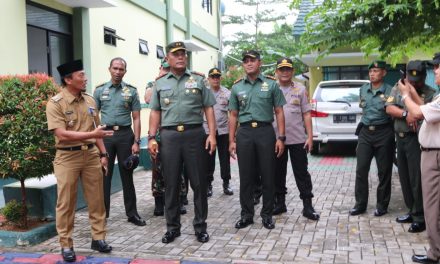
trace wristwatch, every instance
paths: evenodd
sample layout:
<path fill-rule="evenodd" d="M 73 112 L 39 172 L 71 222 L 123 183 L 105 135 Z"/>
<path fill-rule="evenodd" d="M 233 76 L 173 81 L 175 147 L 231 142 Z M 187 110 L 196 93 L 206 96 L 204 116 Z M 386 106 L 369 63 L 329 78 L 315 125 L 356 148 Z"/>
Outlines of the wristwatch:
<path fill-rule="evenodd" d="M 286 140 L 286 136 L 278 136 L 278 140 L 279 140 L 283 142 L 287 141 Z"/>
<path fill-rule="evenodd" d="M 108 152 L 103 152 L 105 153 L 100 153 L 100 158 L 105 158 L 103 157 L 109 158 L 109 156 Z"/>
<path fill-rule="evenodd" d="M 141 139 L 135 139 L 135 143 L 139 145 L 141 144 Z"/>
<path fill-rule="evenodd" d="M 408 114 L 408 110 L 407 112 L 406 110 L 402 112 L 402 118 L 405 119 L 406 119 L 406 118 Z"/>
<path fill-rule="evenodd" d="M 154 135 L 148 135 L 147 139 L 148 137 L 148 140 L 154 139 L 157 137 Z"/>

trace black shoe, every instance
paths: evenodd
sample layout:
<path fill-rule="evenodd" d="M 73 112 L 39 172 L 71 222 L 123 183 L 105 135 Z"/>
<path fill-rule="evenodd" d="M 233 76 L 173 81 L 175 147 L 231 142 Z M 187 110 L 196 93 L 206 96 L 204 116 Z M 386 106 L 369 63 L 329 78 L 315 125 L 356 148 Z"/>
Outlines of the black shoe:
<path fill-rule="evenodd" d="M 383 210 L 383 209 L 376 208 L 374 212 L 374 216 L 379 217 L 384 215 L 387 214 L 387 210 Z"/>
<path fill-rule="evenodd" d="M 408 214 L 404 215 L 403 215 L 396 218 L 396 222 L 401 223 L 412 223 L 413 221 L 412 216 Z"/>
<path fill-rule="evenodd" d="M 182 202 L 182 205 L 180 207 L 180 214 L 183 215 L 187 213 L 187 209 L 186 208 L 183 204 Z"/>
<path fill-rule="evenodd" d="M 136 215 L 134 216 L 132 216 L 128 218 L 128 222 L 130 222 L 134 224 L 134 225 L 141 226 L 145 226 L 146 224 L 145 220 L 141 219 L 140 216 Z"/>
<path fill-rule="evenodd" d="M 313 207 L 308 207 L 310 208 L 304 208 L 302 212 L 303 216 L 311 220 L 312 220 L 316 221 L 320 219 L 320 215 L 315 211 Z"/>
<path fill-rule="evenodd" d="M 211 183 L 208 187 L 207 193 L 207 197 L 211 197 L 213 194 L 212 187 Z"/>
<path fill-rule="evenodd" d="M 162 243 L 170 243 L 174 241 L 175 239 L 176 238 L 180 236 L 181 235 L 180 231 L 167 231 L 162 238 Z"/>
<path fill-rule="evenodd" d="M 438 260 L 434 260 L 429 258 L 425 255 L 413 255 L 412 257 L 412 261 L 415 262 L 420 263 L 433 264 L 437 264 L 438 262 Z"/>
<path fill-rule="evenodd" d="M 65 262 L 75 262 L 76 260 L 76 255 L 74 251 L 73 247 L 69 248 L 62 248 L 61 250 L 61 254 Z"/>
<path fill-rule="evenodd" d="M 263 219 L 262 222 L 263 226 L 267 229 L 273 229 L 275 228 L 275 224 L 273 220 L 271 219 L 273 218 L 269 218 L 267 219 Z"/>
<path fill-rule="evenodd" d="M 241 219 L 235 224 L 235 228 L 240 229 L 245 228 L 250 225 L 254 223 L 253 220 L 249 219 Z"/>
<path fill-rule="evenodd" d="M 422 232 L 427 229 L 426 228 L 426 227 L 425 223 L 419 223 L 415 222 L 411 224 L 408 230 L 408 232 L 413 233 L 417 233 Z"/>
<path fill-rule="evenodd" d="M 359 215 L 365 213 L 366 209 L 355 207 L 353 208 L 349 211 L 350 216 L 351 215 L 354 216 Z"/>
<path fill-rule="evenodd" d="M 198 241 L 202 243 L 204 243 L 208 242 L 210 237 L 209 238 L 209 234 L 205 231 L 201 231 L 203 232 L 196 232 L 195 234 L 197 238 Z"/>
<path fill-rule="evenodd" d="M 108 253 L 112 251 L 112 247 L 105 242 L 105 240 L 92 240 L 91 247 L 92 250 L 94 250 L 98 251 L 102 253 Z"/>
<path fill-rule="evenodd" d="M 229 185 L 225 186 L 224 184 L 223 189 L 223 193 L 226 195 L 233 195 L 234 193 L 232 189 Z"/>
<path fill-rule="evenodd" d="M 276 204 L 273 209 L 273 210 L 272 214 L 275 215 L 279 215 L 283 213 L 287 212 L 287 209 L 285 204 Z"/>

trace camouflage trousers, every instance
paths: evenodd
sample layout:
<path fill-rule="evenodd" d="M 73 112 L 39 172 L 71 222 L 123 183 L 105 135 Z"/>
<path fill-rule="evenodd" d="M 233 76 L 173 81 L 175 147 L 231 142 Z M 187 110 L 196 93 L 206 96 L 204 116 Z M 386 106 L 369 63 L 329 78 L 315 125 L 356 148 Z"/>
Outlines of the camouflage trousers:
<path fill-rule="evenodd" d="M 163 178 L 161 162 L 159 153 L 156 159 L 151 158 L 152 164 L 152 181 L 151 185 L 153 197 L 162 197 L 164 196 L 165 188 L 164 178 Z M 185 178 L 185 173 L 182 173 L 181 186 L 180 196 L 186 196 L 188 192 L 188 181 L 186 176 Z"/>

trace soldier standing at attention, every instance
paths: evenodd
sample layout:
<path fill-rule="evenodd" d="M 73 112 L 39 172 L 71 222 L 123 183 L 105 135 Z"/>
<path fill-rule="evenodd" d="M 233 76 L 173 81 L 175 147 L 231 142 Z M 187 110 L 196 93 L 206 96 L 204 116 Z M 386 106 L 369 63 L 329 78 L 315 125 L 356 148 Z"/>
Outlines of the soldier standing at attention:
<path fill-rule="evenodd" d="M 231 177 L 229 149 L 228 120 L 228 108 L 230 93 L 228 89 L 220 85 L 221 77 L 221 71 L 217 68 L 211 68 L 208 73 L 208 80 L 210 88 L 214 95 L 217 103 L 214 106 L 214 111 L 216 122 L 217 131 L 216 132 L 216 139 L 219 156 L 220 168 L 220 172 L 223 183 L 223 193 L 227 195 L 233 195 L 233 192 L 229 184 Z M 208 190 L 208 197 L 212 196 L 212 183 L 214 179 L 213 175 L 215 170 L 215 161 L 216 151 L 211 156 L 208 152 L 206 156 L 208 160 L 207 164 Z M 209 129 L 206 119 L 204 122 L 204 128 L 208 136 L 209 134 Z"/>
<path fill-rule="evenodd" d="M 312 205 L 312 197 L 313 199 L 311 175 L 308 171 L 308 164 L 307 153 L 311 151 L 313 146 L 312 120 L 310 112 L 311 108 L 305 87 L 300 83 L 292 81 L 294 73 L 293 63 L 291 59 L 287 58 L 282 58 L 277 61 L 277 66 L 276 73 L 280 88 L 286 100 L 287 104 L 283 107 L 285 119 L 286 134 L 285 149 L 284 153 L 276 161 L 275 186 L 275 202 L 273 214 L 276 215 L 287 212 L 285 197 L 287 192 L 286 183 L 287 166 L 289 153 L 294 176 L 297 186 L 300 192 L 300 197 L 303 202 L 303 216 L 312 220 L 319 220 L 320 216 L 315 211 Z M 273 124 L 276 132 L 277 125 L 274 121 Z"/>
<path fill-rule="evenodd" d="M 136 193 L 133 181 L 133 170 L 126 169 L 122 164 L 131 154 L 139 154 L 140 134 L 141 127 L 140 120 L 140 112 L 141 108 L 138 94 L 136 88 L 124 82 L 123 79 L 127 69 L 127 62 L 122 58 L 118 57 L 111 60 L 109 70 L 111 77 L 110 81 L 97 87 L 94 93 L 94 97 L 98 108 L 101 112 L 101 118 L 103 123 L 107 125 L 106 129 L 114 131 L 114 137 L 104 139 L 104 143 L 109 154 L 109 168 L 107 177 L 104 178 L 104 198 L 106 209 L 106 217 L 109 218 L 110 206 L 111 184 L 115 158 L 117 157 L 119 164 L 119 169 L 123 190 L 123 195 L 125 208 L 128 221 L 138 226 L 143 226 L 147 223 L 139 216 L 136 205 Z M 131 127 L 133 118 L 134 134 Z"/>
<path fill-rule="evenodd" d="M 386 63 L 383 61 L 373 61 L 369 66 L 369 73 L 370 83 L 363 85 L 360 89 L 360 106 L 362 109 L 362 118 L 358 128 L 359 133 L 358 138 L 358 143 L 356 151 L 357 161 L 356 170 L 355 193 L 356 204 L 350 211 L 350 215 L 358 215 L 363 213 L 367 210 L 369 190 L 368 180 L 371 162 L 374 156 L 376 161 L 378 173 L 379 181 L 377 189 L 377 204 L 373 215 L 380 216 L 386 214 L 390 200 L 391 192 L 391 182 L 392 166 L 395 142 L 393 129 L 390 116 L 385 111 L 385 103 L 391 91 L 392 87 L 384 82 L 384 78 L 386 74 Z"/>
<path fill-rule="evenodd" d="M 414 98 L 415 88 L 407 81 L 399 81 L 398 85 L 404 103 L 409 113 L 419 120 L 423 120 L 418 137 L 421 147 L 421 166 L 423 201 L 424 212 L 426 224 L 426 229 L 430 248 L 426 255 L 413 255 L 412 260 L 418 263 L 438 263 L 440 258 L 440 165 L 439 161 L 440 149 L 440 95 L 436 95 L 431 102 L 424 105 L 418 105 L 419 98 Z M 435 79 L 436 84 L 440 86 L 440 52 L 435 54 L 432 63 L 434 67 Z"/>
<path fill-rule="evenodd" d="M 263 226 L 268 229 L 273 229 L 275 224 L 272 218 L 274 201 L 274 185 L 273 174 L 275 170 L 275 159 L 283 154 L 284 148 L 284 143 L 286 139 L 283 106 L 286 102 L 281 90 L 273 77 L 263 76 L 260 72 L 261 62 L 259 53 L 253 49 L 242 53 L 243 66 L 247 76 L 236 81 L 232 88 L 229 104 L 230 113 L 229 126 L 229 153 L 235 159 L 237 153 L 238 159 L 240 182 L 241 219 L 234 225 L 238 229 L 244 228 L 253 223 L 254 210 L 253 195 L 255 187 L 256 177 L 261 176 L 263 199 L 263 206 L 260 214 Z M 278 126 L 278 139 L 276 135 L 272 123 L 274 119 L 274 110 Z M 237 120 L 240 125 L 237 130 Z"/>
<path fill-rule="evenodd" d="M 183 163 L 188 174 L 190 185 L 194 193 L 195 216 L 193 222 L 196 237 L 199 242 L 204 243 L 209 241 L 206 220 L 208 211 L 206 167 L 203 161 L 206 149 L 209 149 L 211 155 L 216 147 L 215 131 L 216 131 L 213 106 L 216 102 L 213 94 L 205 85 L 204 75 L 187 70 L 187 61 L 186 48 L 183 42 L 173 42 L 166 46 L 167 60 L 170 66 L 170 72 L 157 79 L 154 87 L 150 104 L 151 111 L 149 123 L 148 146 L 150 153 L 154 159 L 159 151 L 158 145 L 155 139 L 157 131 L 160 125 L 161 146 L 160 151 L 165 183 L 165 216 L 167 224 L 167 231 L 162 238 L 162 243 L 169 243 L 180 236 L 180 193 L 182 177 Z M 203 111 L 206 116 L 210 133 L 206 140 L 205 132 L 202 126 L 203 120 Z"/>
<path fill-rule="evenodd" d="M 407 232 L 416 233 L 426 230 L 423 206 L 423 201 L 421 181 L 421 170 L 420 166 L 421 158 L 421 152 L 417 134 L 418 132 L 419 122 L 412 114 L 408 112 L 404 104 L 397 84 L 393 88 L 389 97 L 386 103 L 386 112 L 394 118 L 394 129 L 396 134 L 398 171 L 403 195 L 406 206 L 409 210 L 408 214 L 395 218 L 398 223 L 412 223 Z M 435 92 L 433 88 L 425 84 L 426 72 L 425 62 L 417 60 L 408 62 L 406 69 L 407 73 L 407 80 L 415 89 L 411 90 L 411 96 L 420 105 L 430 102 Z"/>
<path fill-rule="evenodd" d="M 73 246 L 73 241 L 71 237 L 73 232 L 78 182 L 80 178 L 89 212 L 89 220 L 91 224 L 92 238 L 91 249 L 106 253 L 110 252 L 113 248 L 105 242 L 105 211 L 103 197 L 103 177 L 102 168 L 107 169 L 108 157 L 102 138 L 112 136 L 114 131 L 105 131 L 103 126 L 95 126 L 100 123 L 93 97 L 84 92 L 86 87 L 87 79 L 81 59 L 58 66 L 57 69 L 61 77 L 64 88 L 48 102 L 46 112 L 49 130 L 54 132 L 57 150 L 54 162 L 54 171 L 57 181 L 56 227 L 59 236 L 62 258 L 67 262 L 76 262 L 76 256 Z"/>

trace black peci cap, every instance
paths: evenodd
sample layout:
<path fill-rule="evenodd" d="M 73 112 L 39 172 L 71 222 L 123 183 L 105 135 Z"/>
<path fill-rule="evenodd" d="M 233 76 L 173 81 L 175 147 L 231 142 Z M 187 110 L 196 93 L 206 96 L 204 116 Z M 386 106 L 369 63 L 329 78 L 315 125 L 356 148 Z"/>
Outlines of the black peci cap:
<path fill-rule="evenodd" d="M 58 66 L 57 69 L 61 77 L 63 77 L 74 72 L 84 70 L 82 60 L 76 60 Z"/>

